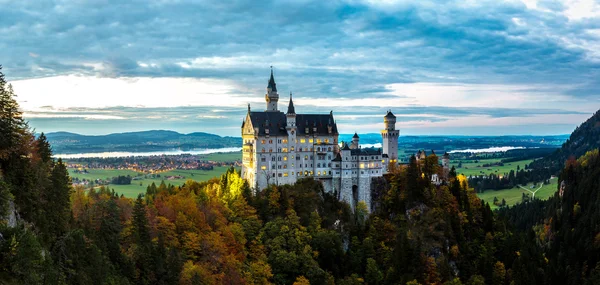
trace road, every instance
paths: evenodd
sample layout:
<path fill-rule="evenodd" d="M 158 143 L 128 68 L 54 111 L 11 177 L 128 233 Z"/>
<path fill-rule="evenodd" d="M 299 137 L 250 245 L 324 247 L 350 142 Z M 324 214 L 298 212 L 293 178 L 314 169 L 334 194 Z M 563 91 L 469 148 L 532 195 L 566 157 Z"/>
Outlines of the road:
<path fill-rule="evenodd" d="M 543 187 L 543 184 L 541 184 L 539 188 L 534 191 L 532 191 L 526 188 L 519 185 L 519 187 L 531 193 L 532 193 L 532 201 L 535 197 L 535 193 Z"/>

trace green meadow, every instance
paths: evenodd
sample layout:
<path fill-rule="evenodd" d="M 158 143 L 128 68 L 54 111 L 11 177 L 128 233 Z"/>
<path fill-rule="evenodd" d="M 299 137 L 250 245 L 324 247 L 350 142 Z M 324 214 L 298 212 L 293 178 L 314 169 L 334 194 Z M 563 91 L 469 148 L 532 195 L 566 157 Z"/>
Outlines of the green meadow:
<path fill-rule="evenodd" d="M 141 193 L 145 193 L 147 187 L 153 183 L 154 183 L 158 186 L 164 180 L 165 184 L 180 185 L 184 184 L 189 179 L 196 181 L 206 181 L 215 177 L 220 177 L 229 167 L 223 166 L 221 167 L 216 167 L 212 170 L 174 170 L 160 173 L 161 177 L 153 178 L 145 178 L 138 180 L 132 180 L 131 185 L 116 185 L 110 184 L 108 187 L 118 193 L 130 198 L 134 198 Z M 71 177 L 75 177 L 81 179 L 93 180 L 98 179 L 110 179 L 110 178 L 122 175 L 124 176 L 129 175 L 133 177 L 142 176 L 144 174 L 130 170 L 87 169 L 89 173 L 84 174 L 80 173 L 75 173 L 73 168 L 68 170 Z M 186 177 L 181 179 L 165 180 L 167 176 L 181 176 Z"/>
<path fill-rule="evenodd" d="M 482 165 L 487 164 L 498 163 L 501 159 L 481 159 L 474 162 L 476 160 L 451 160 L 451 166 L 455 167 L 458 174 L 464 174 L 465 176 L 488 175 L 493 173 L 498 175 L 502 175 L 507 174 L 512 170 L 516 171 L 518 165 L 522 169 L 524 169 L 526 165 L 530 164 L 533 160 L 531 159 L 505 163 L 503 166 L 493 166 L 485 167 Z M 458 168 L 459 162 L 462 162 L 462 167 Z"/>
<path fill-rule="evenodd" d="M 501 190 L 488 190 L 483 193 L 477 193 L 478 197 L 488 203 L 492 209 L 499 208 L 493 204 L 494 198 L 495 197 L 500 201 L 503 199 L 505 199 L 507 205 L 511 206 L 521 202 L 523 193 L 528 194 L 531 198 L 532 194 L 530 192 L 523 189 L 519 187 L 514 187 L 516 188 Z M 550 180 L 550 184 L 544 185 L 538 190 L 536 191 L 535 196 L 536 198 L 544 200 L 554 195 L 557 189 L 558 179 L 555 178 Z M 534 191 L 539 188 L 539 185 L 532 188 L 530 187 L 534 184 L 529 184 L 522 187 Z"/>

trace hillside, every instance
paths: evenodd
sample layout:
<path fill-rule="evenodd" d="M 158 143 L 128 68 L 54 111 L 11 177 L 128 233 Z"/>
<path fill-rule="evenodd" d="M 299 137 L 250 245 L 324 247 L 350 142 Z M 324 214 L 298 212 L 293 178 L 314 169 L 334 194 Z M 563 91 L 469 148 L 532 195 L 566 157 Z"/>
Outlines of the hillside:
<path fill-rule="evenodd" d="M 600 111 L 597 111 L 593 116 L 576 128 L 567 141 L 556 151 L 543 159 L 536 161 L 529 166 L 532 168 L 536 168 L 549 167 L 553 173 L 557 173 L 565 165 L 565 161 L 571 157 L 577 158 L 583 155 L 588 151 L 595 149 L 600 148 Z"/>
<path fill-rule="evenodd" d="M 222 137 L 217 135 L 199 132 L 187 134 L 182 134 L 174 131 L 156 130 L 149 131 L 121 133 L 94 136 L 92 135 L 83 135 L 65 132 L 48 133 L 46 135 L 53 148 L 54 153 L 58 154 L 69 153 L 95 152 L 114 151 L 132 151 L 134 152 L 159 151 L 171 149 L 181 149 L 186 150 L 200 148 L 213 148 L 236 147 L 241 145 L 241 138 L 235 137 Z"/>

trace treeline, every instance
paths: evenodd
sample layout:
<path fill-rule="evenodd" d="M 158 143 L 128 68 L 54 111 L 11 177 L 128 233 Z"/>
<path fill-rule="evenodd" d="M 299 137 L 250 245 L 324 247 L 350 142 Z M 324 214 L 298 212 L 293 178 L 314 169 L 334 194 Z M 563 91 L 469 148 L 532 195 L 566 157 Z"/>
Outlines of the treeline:
<path fill-rule="evenodd" d="M 110 183 L 112 184 L 119 185 L 130 185 L 132 180 L 132 178 L 130 175 L 124 176 L 120 175 L 116 177 L 114 177 L 112 178 Z"/>
<path fill-rule="evenodd" d="M 527 149 L 517 149 L 509 150 L 504 153 L 505 158 L 501 159 L 501 163 L 507 163 L 519 161 L 523 160 L 536 159 L 544 157 L 556 151 L 556 148 L 531 148 Z"/>
<path fill-rule="evenodd" d="M 472 176 L 468 178 L 469 185 L 475 189 L 479 194 L 486 190 L 498 190 L 514 188 L 518 185 L 524 185 L 528 183 L 532 183 L 537 184 L 541 183 L 548 184 L 552 174 L 548 168 L 528 169 L 518 169 L 518 171 L 511 170 L 507 175 L 490 174 L 486 176 L 482 175 L 478 176 Z"/>

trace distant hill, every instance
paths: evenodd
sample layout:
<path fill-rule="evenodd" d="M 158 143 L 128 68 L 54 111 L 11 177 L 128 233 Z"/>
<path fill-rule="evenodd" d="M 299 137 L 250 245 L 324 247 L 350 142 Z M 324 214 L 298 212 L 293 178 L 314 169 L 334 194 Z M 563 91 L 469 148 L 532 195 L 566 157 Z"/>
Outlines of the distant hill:
<path fill-rule="evenodd" d="M 243 140 L 239 137 L 222 137 L 218 135 L 200 132 L 186 134 L 165 130 L 151 130 L 145 131 L 109 134 L 105 135 L 84 135 L 67 132 L 56 132 L 46 134 L 55 154 L 64 154 L 98 152 L 113 152 L 117 151 L 134 152 L 141 152 L 162 151 L 175 149 L 188 150 L 204 148 L 240 147 Z M 415 153 L 418 149 L 433 150 L 439 152 L 462 149 L 469 149 L 485 148 L 497 146 L 512 146 L 532 148 L 555 148 L 561 145 L 566 139 L 568 135 L 557 135 L 553 136 L 429 136 L 400 136 L 399 141 L 399 148 L 407 153 Z M 377 133 L 360 134 L 360 144 L 365 145 L 375 145 L 381 143 L 381 135 Z M 351 141 L 353 134 L 339 134 L 339 141 Z"/>
<path fill-rule="evenodd" d="M 561 170 L 565 166 L 565 161 L 571 157 L 577 158 L 583 155 L 588 151 L 595 149 L 600 148 L 600 110 L 582 124 L 574 131 L 563 145 L 553 153 L 543 159 L 536 161 L 530 165 L 531 168 L 548 167 L 555 173 Z"/>
<path fill-rule="evenodd" d="M 66 132 L 47 133 L 46 135 L 53 148 L 54 153 L 59 154 L 91 152 L 120 151 L 142 152 L 155 151 L 159 151 L 171 149 L 179 149 L 188 150 L 200 148 L 213 148 L 236 147 L 241 145 L 241 138 L 237 137 L 223 137 L 213 134 L 199 132 L 187 134 L 182 134 L 174 131 L 158 130 L 150 130 L 152 131 L 131 132 L 92 136 L 94 135 L 83 135 Z"/>

